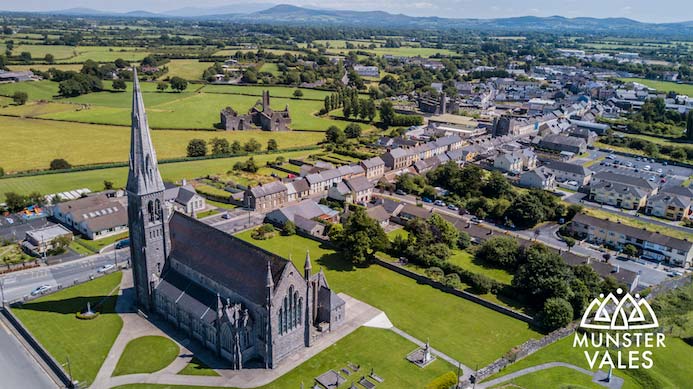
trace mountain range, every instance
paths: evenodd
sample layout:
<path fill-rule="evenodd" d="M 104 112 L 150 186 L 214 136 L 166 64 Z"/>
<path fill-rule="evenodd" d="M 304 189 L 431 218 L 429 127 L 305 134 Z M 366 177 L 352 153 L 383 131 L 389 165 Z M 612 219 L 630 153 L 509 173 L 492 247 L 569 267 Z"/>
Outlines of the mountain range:
<path fill-rule="evenodd" d="M 175 18 L 182 18 L 206 20 L 217 20 L 244 23 L 268 23 L 359 26 L 364 27 L 393 27 L 419 29 L 447 29 L 451 28 L 496 31 L 556 31 L 630 34 L 635 33 L 645 33 L 651 35 L 674 35 L 693 36 L 693 21 L 670 23 L 647 23 L 625 18 L 598 18 L 586 17 L 568 18 L 560 16 L 541 17 L 530 16 L 490 19 L 459 19 L 435 17 L 417 17 L 380 11 L 359 11 L 320 9 L 281 4 L 275 5 L 268 3 L 239 3 L 215 8 L 187 7 L 159 13 L 138 10 L 124 13 L 107 12 L 84 8 L 75 8 L 46 12 L 41 14 L 104 17 Z"/>

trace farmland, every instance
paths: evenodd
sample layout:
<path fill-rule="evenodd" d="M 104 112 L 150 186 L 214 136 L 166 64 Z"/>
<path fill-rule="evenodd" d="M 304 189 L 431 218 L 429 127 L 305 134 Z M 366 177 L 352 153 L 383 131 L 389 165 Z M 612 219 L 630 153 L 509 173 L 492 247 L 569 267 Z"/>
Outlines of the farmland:
<path fill-rule="evenodd" d="M 177 76 L 189 80 L 200 80 L 204 71 L 212 65 L 212 63 L 199 61 L 194 59 L 174 59 L 164 65 L 169 69 L 167 73 L 160 78 L 165 79 Z"/>
<path fill-rule="evenodd" d="M 119 58 L 129 61 L 138 61 L 146 57 L 149 53 L 138 48 L 130 47 L 87 46 L 79 46 L 75 47 L 71 46 L 49 45 L 20 45 L 14 47 L 13 52 L 19 53 L 24 52 L 30 52 L 33 58 L 41 59 L 47 54 L 53 54 L 57 63 L 80 63 L 90 59 L 99 62 L 111 62 Z"/>
<path fill-rule="evenodd" d="M 619 80 L 626 82 L 636 82 L 655 89 L 660 92 L 665 93 L 672 91 L 679 94 L 687 95 L 693 97 L 693 85 L 689 84 L 680 84 L 672 82 L 652 80 L 637 78 L 622 78 Z"/>

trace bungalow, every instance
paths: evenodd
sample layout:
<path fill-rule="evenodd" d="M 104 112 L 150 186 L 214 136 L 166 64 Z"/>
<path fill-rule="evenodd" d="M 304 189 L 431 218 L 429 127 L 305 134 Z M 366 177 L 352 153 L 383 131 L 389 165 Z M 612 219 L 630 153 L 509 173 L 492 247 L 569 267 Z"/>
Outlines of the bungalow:
<path fill-rule="evenodd" d="M 124 206 L 120 199 L 112 198 L 104 194 L 93 195 L 70 201 L 59 203 L 52 207 L 51 211 L 54 218 L 58 220 L 63 225 L 79 232 L 89 239 L 96 240 L 121 233 L 127 231 L 128 218 L 126 206 Z"/>
<path fill-rule="evenodd" d="M 366 210 L 367 215 L 372 219 L 376 220 L 380 226 L 384 228 L 389 225 L 390 217 L 390 213 L 381 205 L 376 205 L 378 206 L 371 207 Z"/>
<path fill-rule="evenodd" d="M 28 253 L 32 255 L 39 256 L 56 247 L 56 241 L 58 238 L 65 237 L 71 241 L 73 238 L 72 232 L 59 224 L 49 226 L 39 229 L 27 231 L 25 234 L 25 239 L 22 243 L 22 248 Z"/>
<path fill-rule="evenodd" d="M 206 208 L 206 199 L 198 194 L 195 189 L 195 188 L 190 185 L 176 186 L 178 185 L 165 184 L 166 188 L 164 192 L 164 198 L 167 208 L 170 212 L 174 210 L 192 216 Z"/>
<path fill-rule="evenodd" d="M 327 232 L 326 226 L 331 223 L 337 223 L 339 214 L 335 211 L 328 207 L 317 203 L 310 199 L 306 199 L 297 204 L 274 210 L 270 212 L 266 216 L 266 220 L 271 223 L 278 226 L 283 226 L 290 221 L 294 223 L 299 231 L 315 237 L 326 238 Z"/>

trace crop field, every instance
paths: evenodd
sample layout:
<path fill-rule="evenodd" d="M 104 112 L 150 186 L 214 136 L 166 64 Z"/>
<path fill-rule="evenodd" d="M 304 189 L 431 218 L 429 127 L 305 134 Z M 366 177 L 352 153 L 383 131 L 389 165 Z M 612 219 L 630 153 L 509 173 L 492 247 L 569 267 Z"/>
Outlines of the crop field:
<path fill-rule="evenodd" d="M 667 93 L 665 92 L 673 91 L 679 94 L 687 95 L 693 98 L 693 85 L 689 84 L 680 84 L 672 82 L 652 80 L 637 78 L 621 78 L 620 80 L 627 82 L 636 82 L 647 86 L 655 89 L 660 92 Z"/>
<path fill-rule="evenodd" d="M 20 171 L 32 169 L 47 169 L 52 159 L 63 158 L 74 165 L 127 161 L 129 150 L 130 127 L 99 125 L 43 120 L 7 117 L 0 117 L 0 137 L 3 141 L 3 153 L 0 164 L 6 172 Z M 265 146 L 269 139 L 275 139 L 280 148 L 288 148 L 315 145 L 325 137 L 321 132 L 307 132 L 298 137 L 290 132 L 245 131 L 200 131 L 169 130 L 152 132 L 153 140 L 159 159 L 185 157 L 187 144 L 193 137 L 208 140 L 216 137 L 228 139 L 230 143 L 237 139 L 242 144 L 253 138 Z"/>
<path fill-rule="evenodd" d="M 113 182 L 115 187 L 124 187 L 127 176 L 127 167 L 112 168 L 24 177 L 8 178 L 0 179 L 0 202 L 4 198 L 4 194 L 8 192 L 14 192 L 22 194 L 27 194 L 34 192 L 48 194 L 81 188 L 88 188 L 94 191 L 103 190 L 104 179 Z M 223 174 L 231 169 L 236 162 L 248 160 L 247 155 L 238 157 L 211 159 L 161 164 L 159 166 L 164 181 L 175 182 L 184 178 L 190 179 L 208 175 Z M 267 161 L 274 161 L 279 154 L 287 158 L 305 158 L 311 151 L 294 151 L 273 154 L 256 155 L 252 157 L 258 165 L 265 165 Z"/>
<path fill-rule="evenodd" d="M 150 127 L 162 129 L 213 129 L 220 122 L 219 113 L 225 106 L 231 106 L 238 112 L 247 112 L 258 100 L 263 88 L 255 86 L 205 86 L 200 90 L 210 90 L 216 93 L 195 93 L 194 85 L 190 87 L 191 92 L 154 92 L 156 87 L 155 83 L 142 83 L 143 97 L 146 106 Z M 0 95 L 11 96 L 15 91 L 20 90 L 27 92 L 30 100 L 49 100 L 53 102 L 36 107 L 31 104 L 17 107 L 13 106 L 0 109 L 0 114 L 97 124 L 129 126 L 130 122 L 131 98 L 131 82 L 126 92 L 102 91 L 65 99 L 54 97 L 57 93 L 57 83 L 49 81 L 21 83 L 0 85 Z M 304 90 L 306 96 L 315 100 L 290 98 L 295 88 L 272 87 L 269 91 L 283 97 L 276 97 L 271 100 L 273 109 L 284 109 L 288 104 L 292 117 L 292 128 L 296 130 L 324 131 L 333 124 L 344 129 L 348 122 L 327 117 L 318 117 L 314 115 L 323 107 L 323 98 L 329 92 Z M 106 83 L 104 87 L 110 88 L 110 84 Z M 76 104 L 60 104 L 68 102 Z"/>
<path fill-rule="evenodd" d="M 165 65 L 170 70 L 160 78 L 165 79 L 176 76 L 189 80 L 200 80 L 204 71 L 213 64 L 209 62 L 203 62 L 193 59 L 173 59 Z"/>
<path fill-rule="evenodd" d="M 55 68 L 59 70 L 66 71 L 80 71 L 83 65 L 81 64 L 33 64 L 31 65 L 12 65 L 8 66 L 11 71 L 27 71 L 33 69 L 41 71 L 46 71 L 51 68 Z"/>

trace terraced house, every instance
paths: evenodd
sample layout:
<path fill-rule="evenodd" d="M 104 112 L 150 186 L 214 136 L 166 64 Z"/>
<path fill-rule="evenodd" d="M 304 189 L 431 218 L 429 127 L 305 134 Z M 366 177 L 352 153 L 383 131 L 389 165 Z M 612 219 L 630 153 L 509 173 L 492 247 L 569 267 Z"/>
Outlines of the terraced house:
<path fill-rule="evenodd" d="M 569 226 L 571 232 L 581 238 L 597 244 L 603 244 L 621 250 L 626 244 L 631 244 L 639 249 L 642 257 L 685 267 L 691 266 L 693 258 L 693 244 L 687 240 L 673 237 L 656 232 L 652 232 L 645 229 L 633 227 L 617 222 L 605 220 L 582 214 L 577 214 Z"/>
<path fill-rule="evenodd" d="M 656 184 L 639 177 L 625 175 L 608 172 L 599 172 L 593 176 L 590 186 L 590 192 L 589 199 L 598 203 L 610 205 L 625 209 L 639 209 L 646 206 L 648 197 L 657 194 L 658 188 Z"/>

